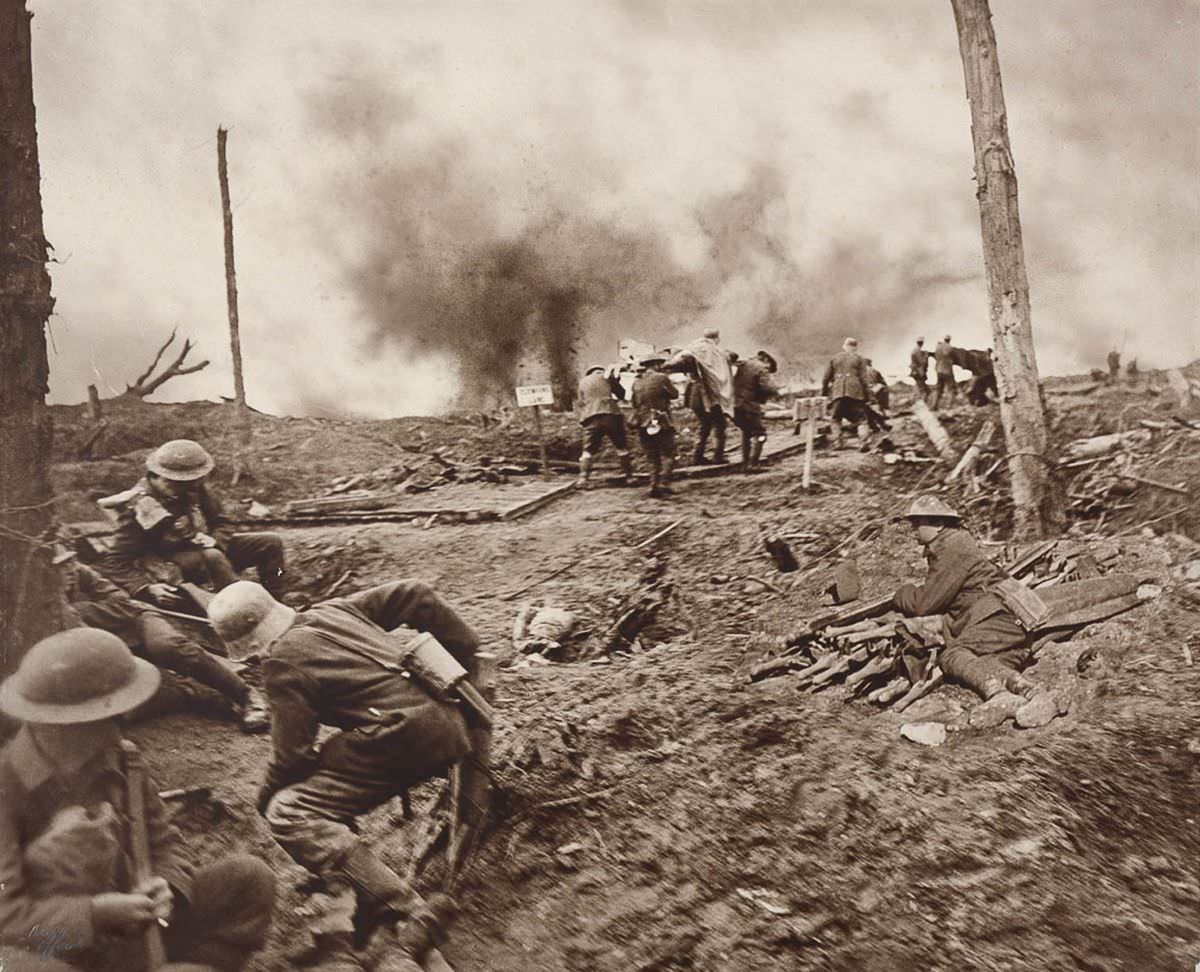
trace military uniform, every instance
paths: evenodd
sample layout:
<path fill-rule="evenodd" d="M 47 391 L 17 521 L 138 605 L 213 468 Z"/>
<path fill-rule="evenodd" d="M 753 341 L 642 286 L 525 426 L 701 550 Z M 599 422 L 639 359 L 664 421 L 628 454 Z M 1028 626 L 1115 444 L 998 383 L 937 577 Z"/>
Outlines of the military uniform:
<path fill-rule="evenodd" d="M 628 477 L 632 470 L 625 423 L 618 401 L 624 399 L 626 393 L 618 380 L 606 377 L 601 371 L 592 371 L 581 380 L 579 387 L 579 412 L 583 435 L 581 458 L 581 479 L 586 482 L 594 455 L 601 450 L 605 437 L 611 441 L 618 455 L 624 475 Z"/>
<path fill-rule="evenodd" d="M 834 356 L 827 367 L 822 382 L 822 394 L 831 400 L 831 416 L 835 430 L 836 442 L 840 446 L 844 434 L 842 424 L 844 420 L 860 426 L 867 421 L 866 399 L 868 394 L 869 380 L 865 360 L 854 351 L 844 350 Z M 859 435 L 865 442 L 866 436 L 864 430 L 860 427 Z"/>
<path fill-rule="evenodd" d="M 76 562 L 67 562 L 62 573 L 64 593 L 73 611 L 83 625 L 109 631 L 123 640 L 137 656 L 145 658 L 164 671 L 158 692 L 142 706 L 130 713 L 131 719 L 146 718 L 176 711 L 193 710 L 206 714 L 234 715 L 248 700 L 249 688 L 241 678 L 206 650 L 179 632 L 171 622 L 134 599 L 90 567 Z M 172 670 L 185 678 L 171 677 Z"/>
<path fill-rule="evenodd" d="M 112 743 L 76 770 L 65 770 L 47 760 L 26 725 L 0 752 L 0 922 L 0 965 L 4 970 L 138 972 L 144 968 L 142 937 L 105 934 L 92 921 L 92 895 L 130 889 L 130 849 L 124 827 L 127 787 L 119 734 L 111 722 L 102 722 L 94 731 L 112 733 Z M 266 939 L 275 898 L 275 875 L 258 859 L 239 855 L 195 870 L 178 831 L 170 823 L 154 784 L 146 777 L 143 796 L 153 875 L 165 879 L 174 893 L 173 917 L 162 935 L 170 963 L 190 962 L 222 972 L 239 971 Z M 39 851 L 49 839 L 55 840 L 53 857 Z M 113 826 L 96 826 L 111 814 L 114 808 Z M 62 824 L 68 811 L 76 824 Z"/>
<path fill-rule="evenodd" d="M 893 598 L 896 608 L 908 616 L 946 614 L 944 634 L 946 644 L 940 663 L 945 673 L 979 690 L 990 679 L 999 681 L 1001 687 L 1005 677 L 1023 666 L 1029 660 L 1028 637 L 1015 616 L 1004 605 L 995 592 L 995 585 L 1008 575 L 985 556 L 969 532 L 957 526 L 947 526 L 930 543 L 926 551 L 929 572 L 923 585 L 906 584 L 897 590 Z"/>
<path fill-rule="evenodd" d="M 958 391 L 954 378 L 953 346 L 945 341 L 939 341 L 936 346 L 934 354 L 937 379 L 937 384 L 931 408 L 935 410 L 939 408 L 944 390 L 949 393 L 952 405 L 957 399 Z"/>
<path fill-rule="evenodd" d="M 254 565 L 262 584 L 276 596 L 282 595 L 284 554 L 282 541 L 277 534 L 266 532 L 233 533 L 216 495 L 201 482 L 175 499 L 159 493 L 145 477 L 123 496 L 112 546 L 103 561 L 105 573 L 131 594 L 137 594 L 154 581 L 142 563 L 147 555 L 159 556 L 176 564 L 187 580 L 218 590 L 237 580 L 237 572 Z M 217 542 L 214 548 L 203 548 L 196 537 L 204 533 Z"/>
<path fill-rule="evenodd" d="M 759 461 L 767 435 L 763 417 L 763 405 L 769 399 L 778 396 L 779 392 L 771 376 L 768 366 L 756 358 L 751 358 L 739 363 L 734 373 L 733 387 L 734 395 L 734 423 L 742 434 L 741 448 L 743 467 L 748 468 Z"/>
<path fill-rule="evenodd" d="M 456 707 L 432 697 L 420 684 L 404 675 L 398 659 L 403 640 L 389 633 L 402 627 L 430 633 L 469 671 L 479 643 L 475 634 L 425 583 L 402 580 L 324 603 L 298 615 L 292 627 L 275 643 L 263 665 L 266 694 L 271 707 L 273 753 L 259 801 L 274 837 L 294 859 L 318 874 L 330 873 L 359 840 L 352 829 L 353 819 L 417 783 L 444 772 L 470 750 L 465 720 Z M 314 745 L 321 724 L 342 729 L 316 752 Z"/>
<path fill-rule="evenodd" d="M 929 392 L 927 382 L 928 361 L 931 355 L 921 346 L 915 346 L 910 355 L 910 374 L 917 388 L 918 393 L 922 400 L 927 400 Z"/>
<path fill-rule="evenodd" d="M 638 431 L 639 440 L 649 462 L 651 471 L 650 494 L 656 496 L 664 486 L 669 488 L 674 461 L 676 435 L 671 416 L 671 403 L 679 397 L 679 392 L 669 377 L 657 371 L 648 370 L 637 378 L 632 388 L 633 424 Z"/>

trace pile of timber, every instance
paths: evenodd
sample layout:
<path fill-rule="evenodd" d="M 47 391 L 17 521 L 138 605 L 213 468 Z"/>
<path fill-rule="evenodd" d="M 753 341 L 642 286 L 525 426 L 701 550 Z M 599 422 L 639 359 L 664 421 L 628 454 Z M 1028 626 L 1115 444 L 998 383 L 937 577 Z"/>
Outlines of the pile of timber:
<path fill-rule="evenodd" d="M 1195 488 L 1186 480 L 1169 481 L 1158 472 L 1158 467 L 1181 457 L 1200 443 L 1200 423 L 1175 415 L 1170 421 L 1142 419 L 1132 429 L 1071 442 L 1063 449 L 1060 467 L 1067 481 L 1066 490 L 1070 513 L 1081 518 L 1099 518 L 1103 521 L 1125 510 L 1134 509 L 1134 495 L 1150 490 L 1168 499 L 1173 498 L 1183 507 L 1191 506 Z"/>
<path fill-rule="evenodd" d="M 754 666 L 749 673 L 750 682 L 786 674 L 799 689 L 816 692 L 838 683 L 850 689 L 850 696 L 900 712 L 944 683 L 937 661 L 938 650 L 943 646 L 942 617 L 905 618 L 890 610 L 890 594 L 820 617 L 780 640 L 779 654 Z M 1043 644 L 1066 640 L 1082 628 L 1137 607 L 1161 592 L 1128 573 L 1104 573 L 1105 568 L 1116 563 L 1120 552 L 1113 543 L 1090 549 L 1068 541 L 1047 541 L 1035 545 L 1006 565 L 1010 575 L 1032 587 L 1051 612 L 1032 634 L 1035 653 Z"/>

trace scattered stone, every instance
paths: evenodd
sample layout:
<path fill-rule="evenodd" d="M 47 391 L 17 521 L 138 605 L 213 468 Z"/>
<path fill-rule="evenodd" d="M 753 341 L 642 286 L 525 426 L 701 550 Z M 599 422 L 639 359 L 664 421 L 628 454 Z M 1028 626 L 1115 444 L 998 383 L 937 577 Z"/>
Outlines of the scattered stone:
<path fill-rule="evenodd" d="M 941 746 L 947 739 L 947 730 L 945 724 L 938 722 L 907 723 L 901 727 L 900 734 L 905 738 L 922 745 L 932 747 Z"/>

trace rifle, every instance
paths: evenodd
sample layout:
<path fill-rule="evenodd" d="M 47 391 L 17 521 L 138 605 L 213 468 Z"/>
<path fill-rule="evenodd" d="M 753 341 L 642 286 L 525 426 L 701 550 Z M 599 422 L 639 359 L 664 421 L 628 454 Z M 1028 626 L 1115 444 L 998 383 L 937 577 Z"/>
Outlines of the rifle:
<path fill-rule="evenodd" d="M 130 853 L 132 865 L 132 885 L 136 887 L 153 876 L 145 814 L 145 800 L 146 770 L 137 747 L 131 740 L 121 740 L 127 789 Z M 148 972 L 154 972 L 166 963 L 166 953 L 160 926 L 157 922 L 151 922 L 143 933 Z"/>

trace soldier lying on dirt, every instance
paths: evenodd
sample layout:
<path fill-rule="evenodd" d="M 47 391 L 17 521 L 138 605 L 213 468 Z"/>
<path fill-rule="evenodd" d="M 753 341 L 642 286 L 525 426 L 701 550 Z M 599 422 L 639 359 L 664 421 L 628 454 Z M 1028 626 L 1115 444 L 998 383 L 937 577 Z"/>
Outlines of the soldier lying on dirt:
<path fill-rule="evenodd" d="M 430 587 L 417 581 L 398 581 L 314 606 L 301 614 L 276 601 L 259 585 L 241 581 L 221 591 L 208 606 L 209 616 L 235 659 L 261 652 L 266 692 L 271 711 L 273 752 L 258 804 L 275 839 L 295 860 L 324 880 L 323 917 L 313 925 L 313 946 L 296 960 L 319 965 L 323 972 L 362 972 L 363 962 L 354 948 L 354 934 L 380 929 L 390 972 L 414 971 L 455 911 L 454 903 L 441 893 L 425 900 L 356 836 L 355 819 L 417 784 L 444 773 L 470 750 L 467 722 L 456 706 L 438 699 L 415 678 L 407 678 L 400 662 L 402 642 L 392 632 L 403 627 L 429 633 L 469 672 L 479 644 L 475 633 Z M 317 750 L 313 749 L 321 724 L 341 729 Z"/>
<path fill-rule="evenodd" d="M 987 699 L 1005 690 L 1032 697 L 1038 687 L 1019 673 L 1031 658 L 1026 630 L 997 592 L 997 585 L 1009 576 L 985 556 L 955 511 L 935 496 L 916 497 L 905 516 L 926 552 L 929 570 L 923 585 L 905 584 L 893 596 L 894 607 L 909 617 L 946 614 L 944 636 L 946 645 L 939 663 L 946 675 L 966 685 Z"/>
<path fill-rule="evenodd" d="M 146 968 L 145 932 L 160 925 L 167 963 L 159 969 L 199 972 L 239 972 L 266 939 L 275 897 L 274 873 L 256 857 L 236 856 L 195 869 L 178 831 L 169 822 L 155 786 L 135 764 L 139 754 L 124 749 L 116 718 L 149 699 L 158 687 L 159 673 L 149 662 L 135 658 L 118 636 L 92 628 L 77 628 L 53 635 L 32 646 L 13 675 L 0 686 L 0 711 L 25 724 L 0 753 L 0 968 L 14 972 L 70 972 L 97 969 L 137 972 Z M 140 798 L 148 855 L 146 879 L 135 881 L 133 864 L 139 857 L 129 823 Z"/>
<path fill-rule="evenodd" d="M 114 633 L 136 654 L 163 670 L 161 684 L 152 698 L 129 714 L 133 718 L 147 718 L 175 711 L 194 711 L 200 714 L 236 718 L 244 732 L 264 732 L 269 726 L 267 707 L 262 695 L 204 648 L 180 632 L 170 620 L 158 614 L 149 605 L 136 600 L 88 566 L 78 563 L 73 553 L 59 545 L 54 558 L 67 601 L 80 624 Z"/>
<path fill-rule="evenodd" d="M 212 457 L 198 443 L 183 439 L 166 442 L 146 459 L 147 475 L 126 493 L 114 498 L 119 508 L 118 523 L 110 552 L 104 557 L 103 570 L 114 581 L 135 596 L 169 607 L 175 599 L 171 586 L 158 582 L 144 570 L 143 558 L 156 555 L 176 564 L 187 580 L 217 591 L 238 579 L 238 571 L 254 566 L 263 585 L 276 596 L 282 596 L 284 554 L 282 540 L 272 532 L 233 533 L 216 496 L 205 482 L 214 465 Z"/>

